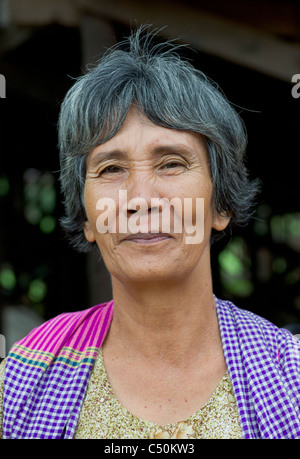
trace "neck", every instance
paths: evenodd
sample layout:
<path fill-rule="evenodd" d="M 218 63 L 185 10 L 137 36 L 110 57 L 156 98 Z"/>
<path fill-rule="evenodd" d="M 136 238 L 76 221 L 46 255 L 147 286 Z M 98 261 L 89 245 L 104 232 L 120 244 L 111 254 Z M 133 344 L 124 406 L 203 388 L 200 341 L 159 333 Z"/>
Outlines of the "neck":
<path fill-rule="evenodd" d="M 138 355 L 144 359 L 160 359 L 164 361 L 179 363 L 180 359 L 187 361 L 187 355 L 190 362 L 196 354 L 206 356 L 211 355 L 213 349 L 220 346 L 220 338 L 215 303 L 212 290 L 210 271 L 205 275 L 200 276 L 196 273 L 181 281 L 129 283 L 125 283 L 113 277 L 112 281 L 114 296 L 114 316 L 107 342 L 113 343 L 116 353 L 123 352 L 125 356 Z"/>

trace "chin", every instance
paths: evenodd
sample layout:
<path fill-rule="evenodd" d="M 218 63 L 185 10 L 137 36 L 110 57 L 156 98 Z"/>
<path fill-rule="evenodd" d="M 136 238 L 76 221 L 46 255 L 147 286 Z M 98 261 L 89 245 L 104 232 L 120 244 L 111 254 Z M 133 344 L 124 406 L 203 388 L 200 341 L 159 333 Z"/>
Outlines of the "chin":
<path fill-rule="evenodd" d="M 154 283 L 172 283 L 176 282 L 177 284 L 188 275 L 188 272 L 193 270 L 182 264 L 179 265 L 176 261 L 170 259 L 171 257 L 157 260 L 146 260 L 142 257 L 135 263 L 133 259 L 125 266 L 113 274 L 123 282 L 128 283 L 133 282 L 149 284 Z"/>

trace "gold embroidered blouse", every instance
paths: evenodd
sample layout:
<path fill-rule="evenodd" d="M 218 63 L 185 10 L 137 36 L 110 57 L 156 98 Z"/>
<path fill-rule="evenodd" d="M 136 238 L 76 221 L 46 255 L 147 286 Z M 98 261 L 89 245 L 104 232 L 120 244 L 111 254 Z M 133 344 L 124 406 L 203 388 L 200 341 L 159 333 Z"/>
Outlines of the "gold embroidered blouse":
<path fill-rule="evenodd" d="M 227 371 L 207 403 L 193 415 L 187 419 L 177 423 L 161 426 L 149 421 L 143 420 L 136 417 L 120 404 L 113 392 L 108 379 L 103 360 L 102 352 L 100 349 L 99 356 L 92 371 L 76 431 L 75 438 L 94 439 L 165 439 L 169 438 L 178 439 L 198 438 L 215 439 L 241 439 L 242 435 L 237 407 L 232 386 Z"/>

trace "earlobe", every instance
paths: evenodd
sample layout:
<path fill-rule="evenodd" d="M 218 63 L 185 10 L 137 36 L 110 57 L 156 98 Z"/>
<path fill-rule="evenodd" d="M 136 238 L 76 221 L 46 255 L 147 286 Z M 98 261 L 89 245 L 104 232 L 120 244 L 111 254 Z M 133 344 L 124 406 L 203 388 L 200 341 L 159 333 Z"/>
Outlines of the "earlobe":
<path fill-rule="evenodd" d="M 231 215 L 227 214 L 220 214 L 216 212 L 214 216 L 214 218 L 212 228 L 216 230 L 217 231 L 224 231 L 227 227 L 230 221 L 231 217 Z"/>
<path fill-rule="evenodd" d="M 87 221 L 83 223 L 83 228 L 87 241 L 92 243 L 95 242 L 94 232 L 93 231 L 89 222 Z"/>

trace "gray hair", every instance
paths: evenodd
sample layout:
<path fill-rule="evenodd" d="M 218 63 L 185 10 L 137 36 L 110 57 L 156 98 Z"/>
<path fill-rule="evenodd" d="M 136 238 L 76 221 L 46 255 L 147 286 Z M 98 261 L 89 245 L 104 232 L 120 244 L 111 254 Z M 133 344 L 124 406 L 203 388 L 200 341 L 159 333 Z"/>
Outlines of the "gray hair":
<path fill-rule="evenodd" d="M 193 132 L 201 134 L 207 144 L 214 194 L 215 210 L 222 215 L 231 215 L 230 225 L 245 225 L 251 216 L 252 203 L 257 191 L 257 182 L 249 180 L 245 162 L 245 155 L 247 136 L 244 125 L 240 117 L 214 82 L 177 53 L 181 45 L 175 45 L 172 41 L 161 43 L 155 41 L 155 32 L 145 32 L 145 27 L 141 27 L 125 40 L 109 49 L 99 61 L 77 80 L 68 92 L 62 104 L 59 119 L 59 141 L 61 173 L 60 178 L 61 187 L 64 198 L 65 216 L 61 219 L 61 223 L 74 247 L 83 252 L 87 252 L 95 245 L 86 240 L 83 230 L 83 223 L 87 220 L 84 202 L 85 169 L 86 157 L 96 146 L 109 140 L 119 131 L 132 104 L 136 104 L 149 120 L 158 125 L 168 128 Z"/>

